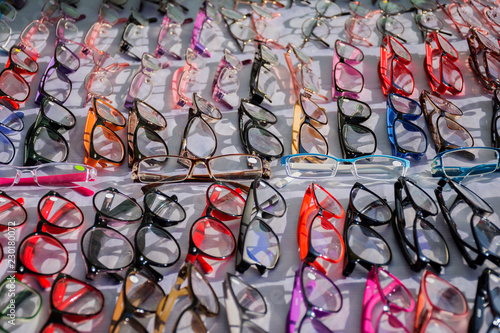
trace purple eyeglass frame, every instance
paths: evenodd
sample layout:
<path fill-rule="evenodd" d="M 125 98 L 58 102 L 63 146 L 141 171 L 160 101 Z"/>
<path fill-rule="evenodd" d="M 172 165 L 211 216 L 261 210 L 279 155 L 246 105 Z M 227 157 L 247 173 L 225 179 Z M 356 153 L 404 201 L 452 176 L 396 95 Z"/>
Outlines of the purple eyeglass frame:
<path fill-rule="evenodd" d="M 322 332 L 333 332 L 318 319 L 330 314 L 339 312 L 341 310 L 343 301 L 342 295 L 336 284 L 329 278 L 327 276 L 308 264 L 302 263 L 297 271 L 296 271 L 290 309 L 287 317 L 286 326 L 286 333 L 294 333 L 296 326 L 299 321 L 301 312 L 301 304 L 305 303 L 307 310 L 305 314 L 300 321 L 298 332 L 299 332 L 303 322 L 307 319 L 314 321 L 322 330 Z M 339 296 L 340 302 L 338 309 L 335 311 L 328 311 L 320 308 L 314 305 L 308 300 L 304 294 L 305 292 L 305 286 L 302 285 L 302 278 L 305 268 L 314 271 L 314 273 L 319 275 L 330 282 L 335 289 Z"/>
<path fill-rule="evenodd" d="M 198 12 L 196 17 L 192 35 L 191 40 L 190 48 L 201 55 L 205 57 L 211 57 L 211 53 L 205 46 L 200 43 L 200 38 L 205 22 L 213 21 L 213 19 L 207 15 L 207 7 L 209 4 L 213 6 L 209 1 L 204 1 Z M 221 14 L 217 12 L 217 16 Z"/>

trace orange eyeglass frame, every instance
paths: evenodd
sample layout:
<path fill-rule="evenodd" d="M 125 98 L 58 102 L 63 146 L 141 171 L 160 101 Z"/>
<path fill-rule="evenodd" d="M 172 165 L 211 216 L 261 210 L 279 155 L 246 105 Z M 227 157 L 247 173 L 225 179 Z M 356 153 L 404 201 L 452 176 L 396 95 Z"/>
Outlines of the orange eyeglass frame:
<path fill-rule="evenodd" d="M 308 262 L 313 267 L 324 274 L 326 274 L 326 270 L 323 265 L 319 263 L 317 259 L 320 258 L 334 264 L 342 262 L 345 254 L 345 245 L 341 234 L 333 224 L 328 220 L 333 218 L 339 220 L 343 218 L 345 214 L 344 210 L 340 202 L 321 186 L 313 182 L 308 187 L 305 193 L 300 212 L 297 230 L 297 237 L 301 261 Z M 340 253 L 338 258 L 334 259 L 320 253 L 312 247 L 311 230 L 313 222 L 318 216 L 322 219 L 320 224 L 327 230 L 333 230 L 340 241 Z M 338 206 L 339 212 L 335 213 L 322 206 L 317 197 L 315 192 L 315 188 L 324 192 L 328 199 L 331 199 Z"/>

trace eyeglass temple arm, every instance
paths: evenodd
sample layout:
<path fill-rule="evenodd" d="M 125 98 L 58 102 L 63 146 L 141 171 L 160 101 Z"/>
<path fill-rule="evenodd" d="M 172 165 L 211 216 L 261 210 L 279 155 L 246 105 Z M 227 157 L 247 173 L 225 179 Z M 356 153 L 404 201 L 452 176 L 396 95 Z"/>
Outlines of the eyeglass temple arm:
<path fill-rule="evenodd" d="M 94 181 L 94 179 L 87 179 L 87 175 L 75 174 L 65 174 L 67 175 L 49 176 L 37 176 L 37 181 L 32 177 L 20 178 L 18 182 L 13 185 L 23 186 L 32 185 L 38 185 L 40 180 L 48 181 L 48 183 L 55 185 L 77 185 L 73 182 L 84 181 Z M 94 193 L 94 191 L 82 186 L 78 186 L 76 187 L 72 187 L 72 189 L 79 193 L 85 196 L 92 196 Z M 3 180 L 0 176 L 0 185 L 5 184 L 7 185 L 13 182 L 8 178 L 4 178 L 7 180 Z"/>
<path fill-rule="evenodd" d="M 163 332 L 163 329 L 168 319 L 176 300 L 180 297 L 189 295 L 187 288 L 180 289 L 180 287 L 186 278 L 178 276 L 177 280 L 169 294 L 164 296 L 158 305 L 156 313 L 155 322 L 155 327 L 154 332 Z"/>

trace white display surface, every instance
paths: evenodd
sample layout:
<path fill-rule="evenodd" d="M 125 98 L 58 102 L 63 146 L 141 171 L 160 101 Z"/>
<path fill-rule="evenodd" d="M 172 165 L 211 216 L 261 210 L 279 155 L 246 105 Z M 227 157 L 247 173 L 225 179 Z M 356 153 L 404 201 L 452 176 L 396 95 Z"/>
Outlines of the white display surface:
<path fill-rule="evenodd" d="M 310 181 L 296 180 L 280 190 L 289 208 L 283 217 L 268 222 L 280 239 L 281 257 L 277 267 L 261 276 L 252 267 L 241 277 L 261 291 L 268 305 L 268 315 L 254 321 L 268 332 L 284 332 L 292 293 L 295 272 L 300 263 L 296 233 L 300 204 Z M 468 47 L 447 20 L 444 27 L 454 35 L 448 39 L 459 52 L 458 66 L 464 77 L 464 91 L 458 96 L 444 95 L 465 112 L 458 122 L 470 131 L 476 146 L 490 146 L 491 96 L 479 84 L 467 63 Z M 361 64 L 354 66 L 364 74 L 365 88 L 358 98 L 372 106 L 372 117 L 364 123 L 376 133 L 378 145 L 376 154 L 391 154 L 386 125 L 386 100 L 381 91 L 377 70 L 381 37 L 375 27 L 376 16 L 370 20 L 374 48 L 358 44 L 366 56 Z M 361 309 L 367 271 L 358 265 L 349 278 L 342 277 L 342 264 L 328 266 L 328 275 L 340 288 L 344 302 L 341 312 L 322 318 L 334 332 L 359 332 Z M 209 183 L 181 183 L 161 186 L 161 190 L 168 195 L 176 194 L 187 213 L 186 221 L 168 229 L 178 240 L 182 250 L 181 259 L 176 265 L 165 270 L 165 278 L 160 284 L 168 294 L 186 255 L 190 226 L 202 214 L 206 204 L 205 193 Z M 159 134 L 165 139 L 171 154 L 177 154 L 187 118 L 187 108 L 173 109 L 171 90 L 172 76 L 175 70 L 184 65 L 183 59 L 154 75 L 155 89 L 146 102 L 157 108 L 167 120 L 169 126 Z M 288 69 L 283 54 L 285 50 L 273 49 L 281 64 L 274 70 L 280 82 L 272 104 L 262 103 L 276 114 L 278 121 L 271 129 L 284 143 L 285 155 L 291 152 L 291 130 L 295 98 Z M 85 96 L 84 77 L 94 68 L 91 57 L 81 59 L 80 69 L 69 77 L 73 84 L 73 91 L 65 104 L 77 117 L 77 127 L 64 134 L 70 145 L 68 162 L 83 163 L 84 151 L 82 140 L 88 108 L 82 107 Z M 472 311 L 477 279 L 483 269 L 471 270 L 460 255 L 440 213 L 436 218 L 429 218 L 443 234 L 450 250 L 450 263 L 442 272 L 441 277 L 458 287 L 464 294 Z M 82 196 L 70 189 L 58 192 L 76 203 L 84 212 L 85 222 L 82 228 L 67 235 L 55 237 L 61 240 L 69 252 L 70 260 L 64 272 L 85 281 L 85 267 L 80 248 L 81 235 L 93 224 L 95 215 L 91 197 Z M 326 40 L 331 46 L 328 50 L 321 43 L 310 41 L 302 50 L 314 58 L 313 69 L 320 77 L 323 94 L 331 98 L 331 81 L 333 46 L 336 39 L 349 40 L 343 27 L 346 16 L 327 20 L 332 32 Z M 50 37 L 38 60 L 39 72 L 26 80 L 31 83 L 32 93 L 20 109 L 24 114 L 25 130 L 11 138 L 17 150 L 13 165 L 22 166 L 25 133 L 36 118 L 39 109 L 33 103 L 37 87 L 54 51 L 55 29 L 52 25 Z M 240 54 L 223 21 L 212 26 L 218 36 L 205 69 L 200 73 L 201 95 L 211 101 L 212 81 L 225 46 L 241 60 L 253 59 L 256 48 L 250 45 L 245 48 L 245 54 Z M 425 49 L 421 34 L 413 20 L 413 13 L 406 13 L 397 17 L 405 26 L 404 38 L 409 42 L 405 46 L 413 57 L 409 67 L 415 78 L 415 91 L 411 97 L 417 100 L 421 90 L 431 90 L 423 71 Z M 295 1 L 291 9 L 274 9 L 282 15 L 269 23 L 280 31 L 282 45 L 302 43 L 301 23 L 315 14 L 314 6 Z M 118 48 L 124 23 L 113 26 L 114 39 L 106 50 L 118 59 L 129 62 L 130 66 L 110 77 L 114 85 L 113 105 L 127 117 L 128 113 L 124 106 L 129 83 L 141 64 L 123 56 Z M 216 133 L 218 144 L 216 155 L 245 152 L 239 140 L 237 107 L 231 110 L 217 103 L 223 115 L 220 121 L 211 125 Z M 101 274 L 93 281 L 87 281 L 101 290 L 105 298 L 105 309 L 98 318 L 75 328 L 83 332 L 104 332 L 108 329 L 121 286 L 116 284 L 105 274 Z M 98 179 L 89 186 L 94 192 L 111 186 L 142 202 L 141 184 L 133 184 L 126 163 L 116 168 L 98 168 Z M 393 259 L 387 269 L 404 283 L 417 301 L 421 273 L 414 273 L 406 263 L 399 249 L 390 226 L 376 228 L 387 240 L 392 249 Z M 207 276 L 219 299 L 221 310 L 217 317 L 204 320 L 211 332 L 228 332 L 222 285 L 226 272 L 235 272 L 233 258 L 214 265 L 215 271 Z M 18 243 L 35 228 L 38 221 L 36 210 L 38 200 L 50 189 L 13 187 L 5 190 L 13 198 L 23 197 L 28 215 L 28 222 L 15 232 Z M 430 177 L 430 162 L 435 155 L 434 146 L 422 115 L 417 122 L 428 135 L 429 144 L 426 155 L 419 161 L 412 160 L 409 175 L 432 196 L 438 179 Z M 43 308 L 36 318 L 26 324 L 17 321 L 16 332 L 36 332 L 42 327 L 48 316 L 50 290 L 42 290 L 35 278 L 27 275 L 23 281 L 40 291 L 43 297 Z M 14 31 L 8 47 L 17 43 L 19 34 L 28 23 L 40 17 L 43 0 L 29 0 L 14 22 L 9 23 Z M 341 157 L 337 126 L 337 104 L 331 101 L 320 105 L 326 108 L 329 123 L 319 130 L 328 140 L 331 155 Z M 349 192 L 356 179 L 345 174 L 317 181 L 347 208 Z M 500 203 L 496 190 L 500 180 L 493 174 L 465 183 L 494 208 Z M 147 17 L 157 17 L 159 21 L 146 28 L 148 36 L 132 51 L 137 54 L 154 51 L 162 17 L 153 4 L 145 3 L 143 14 Z M 88 16 L 77 24 L 81 43 L 88 28 L 97 20 L 99 0 L 81 0 L 77 9 Z M 361 182 L 389 201 L 394 208 L 394 187 L 392 183 Z M 247 65 L 237 74 L 240 80 L 239 97 L 248 97 L 251 66 Z M 285 172 L 277 160 L 272 165 L 272 185 L 284 177 Z M 189 46 L 193 23 L 183 25 L 182 50 Z M 194 18 L 202 1 L 183 1 L 191 9 L 186 16 Z M 128 17 L 131 6 L 138 7 L 138 0 L 130 0 L 121 16 Z M 237 238 L 239 220 L 226 222 Z M 413 331 L 413 313 L 404 318 L 408 328 Z M 4 276 L 7 269 L 7 259 L 0 263 L 0 277 Z M 153 317 L 140 320 L 152 331 Z M 215 5 L 232 7 L 232 1 L 218 0 Z M 126 129 L 116 132 L 126 144 Z M 0 235 L 0 243 L 7 249 L 7 238 Z M 239 5 L 242 12 L 251 12 L 247 5 Z M 336 225 L 341 233 L 344 221 L 337 221 Z M 133 241 L 134 227 L 126 232 Z M 338 2 L 346 12 L 348 2 Z M 4 65 L 8 57 L 1 56 L 0 65 Z M 13 329 L 7 324 L 3 324 L 4 329 Z"/>

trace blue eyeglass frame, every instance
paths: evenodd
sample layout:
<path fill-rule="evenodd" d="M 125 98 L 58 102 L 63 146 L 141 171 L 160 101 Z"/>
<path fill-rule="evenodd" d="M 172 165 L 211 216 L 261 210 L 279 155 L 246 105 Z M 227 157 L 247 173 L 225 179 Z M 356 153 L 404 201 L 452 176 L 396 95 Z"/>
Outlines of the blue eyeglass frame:
<path fill-rule="evenodd" d="M 427 150 L 428 144 L 427 136 L 421 127 L 411 122 L 420 118 L 423 113 L 421 105 L 415 100 L 396 93 L 390 93 L 387 98 L 386 108 L 387 122 L 387 130 L 390 142 L 391 143 L 392 155 L 397 157 L 404 158 L 411 156 L 416 160 L 420 160 Z M 396 134 L 394 129 L 394 125 L 399 120 L 407 131 L 416 132 L 420 132 L 425 141 L 425 149 L 421 152 L 412 151 L 402 148 L 397 142 Z M 397 110 L 392 102 L 392 96 L 397 96 L 398 98 L 402 98 L 416 104 L 420 110 L 420 113 L 406 114 Z"/>
<path fill-rule="evenodd" d="M 354 164 L 356 162 L 360 160 L 366 160 L 372 158 L 376 158 L 380 157 L 393 159 L 398 162 L 402 163 L 403 170 L 402 175 L 406 175 L 410 167 L 410 160 L 394 156 L 386 155 L 368 155 L 350 159 L 343 159 L 328 155 L 311 153 L 301 153 L 297 154 L 293 154 L 282 157 L 280 161 L 281 165 L 286 167 L 286 171 L 288 176 L 292 178 L 309 179 L 315 179 L 319 177 L 298 177 L 293 175 L 289 168 L 289 160 L 294 157 L 305 156 L 312 156 L 322 158 L 328 158 L 334 160 L 339 164 L 344 163 Z M 366 179 L 375 179 L 370 177 L 363 177 L 359 175 L 357 171 L 351 168 L 351 173 L 355 176 L 359 178 Z M 337 173 L 338 169 L 336 169 L 334 174 L 328 177 L 334 177 Z M 399 177 L 398 175 L 395 179 L 397 180 Z M 390 181 L 392 179 L 386 178 Z M 381 177 L 380 180 L 385 178 Z"/>
<path fill-rule="evenodd" d="M 461 181 L 467 177 L 487 174 L 500 171 L 500 148 L 484 147 L 463 147 L 444 151 L 436 155 L 431 162 L 431 173 L 433 177 L 443 177 L 445 176 L 454 180 Z M 445 172 L 445 167 L 443 167 L 443 156 L 453 153 L 462 153 L 463 157 L 471 161 L 474 157 L 474 153 L 470 152 L 472 150 L 496 152 L 496 164 L 480 164 L 473 167 L 450 166 L 446 167 L 455 174 L 450 175 Z"/>

